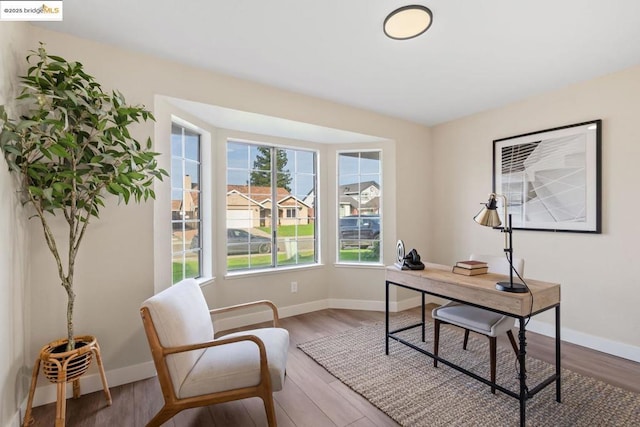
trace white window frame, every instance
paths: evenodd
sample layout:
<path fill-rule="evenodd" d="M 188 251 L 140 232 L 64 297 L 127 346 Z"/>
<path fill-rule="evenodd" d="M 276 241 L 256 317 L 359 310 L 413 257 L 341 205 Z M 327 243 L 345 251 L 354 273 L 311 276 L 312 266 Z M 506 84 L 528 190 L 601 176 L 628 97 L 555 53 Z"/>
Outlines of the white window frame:
<path fill-rule="evenodd" d="M 227 145 L 232 142 L 266 147 L 271 149 L 292 150 L 310 152 L 314 154 L 315 162 L 315 224 L 314 247 L 315 261 L 311 263 L 299 264 L 291 264 L 275 265 L 272 259 L 272 264 L 262 268 L 250 268 L 244 269 L 226 270 L 226 276 L 230 277 L 237 276 L 284 271 L 294 269 L 303 269 L 316 267 L 321 264 L 321 253 L 319 215 L 320 217 L 319 200 L 318 195 L 321 177 L 320 168 L 320 153 L 318 149 L 293 144 L 289 145 L 269 142 L 269 138 L 259 139 L 248 139 L 230 136 L 225 140 L 225 154 L 227 149 Z M 228 184 L 226 176 L 225 177 L 224 183 L 225 192 Z M 226 202 L 222 202 L 225 207 L 224 210 L 226 214 Z M 225 174 L 229 170 L 227 165 L 225 169 Z M 225 255 L 225 266 L 227 258 Z M 224 221 L 226 224 L 226 216 Z M 275 193 L 272 198 L 275 198 Z"/>
<path fill-rule="evenodd" d="M 188 126 L 173 121 L 172 125 L 170 154 L 171 152 L 171 166 L 173 171 L 174 161 L 180 162 L 183 173 L 186 172 L 186 165 L 190 163 L 197 163 L 198 177 L 198 211 L 200 210 L 200 201 L 202 200 L 203 188 L 206 192 L 207 187 L 202 185 L 202 134 Z M 178 223 L 182 225 L 184 231 L 189 218 L 184 209 L 185 197 L 187 193 L 191 194 L 194 190 L 185 187 L 184 182 L 187 175 L 182 175 L 183 181 L 181 185 L 181 209 L 179 213 L 180 218 L 177 220 L 173 218 L 173 205 L 171 222 L 173 231 L 174 224 Z M 197 280 L 203 277 L 203 257 L 202 244 L 206 236 L 203 236 L 202 229 L 203 220 L 199 212 L 195 221 L 197 225 L 198 247 L 198 275 L 194 277 Z M 185 132 L 189 132 L 193 136 L 197 135 L 198 143 L 198 159 L 187 159 L 185 151 Z M 181 130 L 181 153 L 178 155 L 174 155 L 173 148 L 173 139 L 174 135 L 173 130 L 174 125 Z M 182 277 L 179 281 L 185 278 L 185 269 L 187 262 L 187 257 L 189 253 L 194 253 L 191 247 L 185 247 L 182 251 L 182 260 L 183 272 Z M 170 177 L 171 187 L 172 206 L 174 201 L 174 196 L 173 192 L 177 190 L 173 185 L 173 177 Z M 172 237 L 171 253 L 172 255 L 172 271 L 176 252 L 174 252 Z M 183 235 L 183 241 L 186 245 L 187 243 Z M 174 281 L 172 272 L 172 283 Z"/>
<path fill-rule="evenodd" d="M 336 241 L 335 252 L 336 265 L 372 266 L 377 267 L 384 265 L 384 214 L 383 210 L 384 202 L 384 150 L 381 148 L 363 148 L 361 149 L 349 149 L 337 150 L 335 159 L 336 171 L 336 185 L 335 189 L 336 193 L 336 218 L 335 241 Z M 374 152 L 379 153 L 379 160 L 380 164 L 379 173 L 379 184 L 380 202 L 378 208 L 378 213 L 380 225 L 379 244 L 379 261 L 368 261 L 364 260 L 352 261 L 354 260 L 346 261 L 340 260 L 340 207 L 340 168 L 339 170 L 340 155 L 351 153 L 367 153 Z"/>
<path fill-rule="evenodd" d="M 155 140 L 156 150 L 164 154 L 158 157 L 158 165 L 167 171 L 171 171 L 171 128 L 174 123 L 200 134 L 201 170 L 201 186 L 209 191 L 201 191 L 200 208 L 200 214 L 203 236 L 212 236 L 208 239 L 202 238 L 201 275 L 196 281 L 202 286 L 214 281 L 214 254 L 212 242 L 215 237 L 212 224 L 214 217 L 212 209 L 213 197 L 212 192 L 214 188 L 212 153 L 212 132 L 206 128 L 206 124 L 196 124 L 198 120 L 190 121 L 186 120 L 169 104 L 157 99 L 155 106 Z M 156 194 L 156 199 L 154 203 L 154 278 L 153 282 L 154 292 L 157 293 L 171 286 L 172 282 L 172 259 L 171 236 L 172 232 L 171 219 L 171 179 L 169 177 L 154 183 L 154 190 Z"/>

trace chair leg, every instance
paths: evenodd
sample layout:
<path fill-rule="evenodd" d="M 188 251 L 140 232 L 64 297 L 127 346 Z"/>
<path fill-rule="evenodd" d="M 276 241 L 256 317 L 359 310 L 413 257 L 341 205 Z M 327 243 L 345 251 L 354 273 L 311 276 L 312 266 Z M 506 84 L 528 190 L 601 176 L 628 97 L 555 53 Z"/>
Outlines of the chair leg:
<path fill-rule="evenodd" d="M 490 378 L 492 383 L 495 383 L 496 375 L 496 345 L 497 337 L 489 337 L 490 345 Z M 491 392 L 495 395 L 495 387 L 491 385 Z"/>
<path fill-rule="evenodd" d="M 519 348 L 512 331 L 508 329 L 507 334 L 509 340 L 516 356 L 517 357 L 519 357 Z"/>
<path fill-rule="evenodd" d="M 439 342 L 439 335 L 441 323 L 441 321 L 437 319 L 434 319 L 434 343 L 433 352 L 435 356 L 438 356 Z M 433 367 L 437 367 L 438 360 L 434 358 L 433 361 Z"/>
<path fill-rule="evenodd" d="M 519 352 L 519 349 L 512 331 L 508 329 L 507 334 L 509 340 L 516 356 L 518 356 Z"/>
<path fill-rule="evenodd" d="M 463 345 L 463 350 L 467 350 L 467 347 L 469 335 L 470 331 L 467 329 L 465 329 Z"/>
<path fill-rule="evenodd" d="M 269 427 L 277 427 L 277 423 L 274 404 L 273 397 L 271 393 L 267 393 L 266 395 L 262 397 Z"/>
<path fill-rule="evenodd" d="M 159 427 L 168 420 L 177 414 L 180 410 L 173 407 L 168 407 L 165 405 L 146 425 L 146 427 Z"/>

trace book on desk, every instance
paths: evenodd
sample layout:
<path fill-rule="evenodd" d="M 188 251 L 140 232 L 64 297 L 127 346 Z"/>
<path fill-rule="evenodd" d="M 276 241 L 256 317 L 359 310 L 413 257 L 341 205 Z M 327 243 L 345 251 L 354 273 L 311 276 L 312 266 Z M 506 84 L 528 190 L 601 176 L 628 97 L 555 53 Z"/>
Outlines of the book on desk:
<path fill-rule="evenodd" d="M 452 272 L 458 274 L 470 276 L 485 274 L 488 272 L 488 267 L 481 268 L 469 269 L 457 266 L 454 266 Z"/>
<path fill-rule="evenodd" d="M 470 276 L 485 274 L 488 272 L 488 265 L 486 262 L 474 260 L 466 260 L 464 261 L 458 261 L 453 268 L 452 272 L 458 274 Z"/>

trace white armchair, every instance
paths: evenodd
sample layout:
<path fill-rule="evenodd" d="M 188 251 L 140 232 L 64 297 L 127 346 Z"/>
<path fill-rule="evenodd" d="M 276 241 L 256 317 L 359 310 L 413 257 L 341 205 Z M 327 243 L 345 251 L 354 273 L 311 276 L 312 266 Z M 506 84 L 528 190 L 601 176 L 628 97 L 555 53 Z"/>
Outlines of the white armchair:
<path fill-rule="evenodd" d="M 272 392 L 281 390 L 284 382 L 289 342 L 288 331 L 278 327 L 278 312 L 274 304 L 269 301 L 260 301 L 217 309 L 210 310 L 199 286 L 195 280 L 187 278 L 145 301 L 141 308 L 141 315 L 151 350 L 165 402 L 163 407 L 146 426 L 159 426 L 184 409 L 258 396 L 263 400 L 269 426 L 277 426 Z M 214 329 L 211 315 L 249 307 L 263 305 L 270 307 L 273 313 L 273 326 L 233 333 L 214 339 Z"/>

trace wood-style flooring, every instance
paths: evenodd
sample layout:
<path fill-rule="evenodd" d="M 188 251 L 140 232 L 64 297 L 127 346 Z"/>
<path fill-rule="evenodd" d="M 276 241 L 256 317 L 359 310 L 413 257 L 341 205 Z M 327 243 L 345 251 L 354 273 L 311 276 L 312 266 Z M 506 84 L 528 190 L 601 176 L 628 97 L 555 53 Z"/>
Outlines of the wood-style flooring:
<path fill-rule="evenodd" d="M 383 312 L 329 309 L 282 319 L 280 325 L 289 331 L 291 343 L 284 389 L 274 394 L 278 425 L 282 427 L 348 426 L 353 427 L 378 426 L 398 426 L 395 422 L 356 393 L 344 385 L 296 348 L 297 344 L 336 333 L 368 323 L 385 319 Z M 107 408 L 102 391 L 67 400 L 66 426 L 71 427 L 108 426 L 143 427 L 163 405 L 162 395 L 156 377 L 112 388 L 113 405 Z M 563 367 L 626 389 L 640 393 L 640 364 L 567 343 L 563 343 L 562 352 Z M 262 401 L 256 398 L 183 411 L 163 425 L 172 427 L 197 426 L 233 427 L 266 426 L 266 421 Z M 554 340 L 534 333 L 528 333 L 528 354 L 554 364 Z M 34 409 L 35 426 L 51 426 L 55 417 L 55 402 Z M 499 345 L 509 346 L 506 335 Z M 419 309 L 411 309 L 414 313 L 419 314 Z"/>

